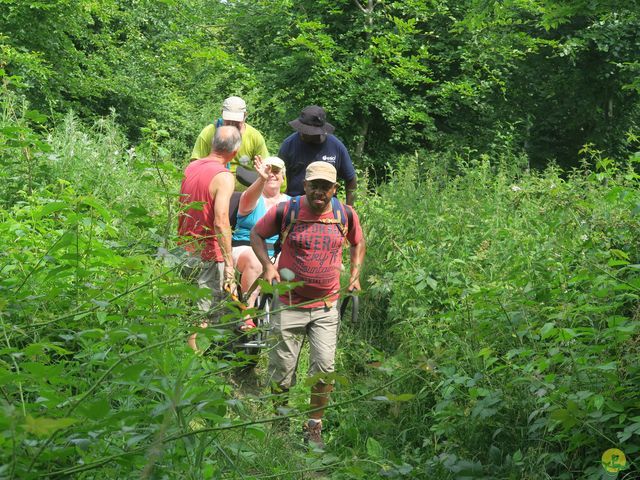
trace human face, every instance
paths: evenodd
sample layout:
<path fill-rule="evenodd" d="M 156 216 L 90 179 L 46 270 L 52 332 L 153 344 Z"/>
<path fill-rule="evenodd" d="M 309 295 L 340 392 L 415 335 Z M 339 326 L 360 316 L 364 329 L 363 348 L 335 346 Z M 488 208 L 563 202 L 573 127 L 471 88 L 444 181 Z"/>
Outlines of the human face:
<path fill-rule="evenodd" d="M 267 181 L 271 184 L 277 185 L 278 190 L 282 184 L 284 180 L 284 171 L 276 166 L 271 165 L 270 168 L 269 175 Z"/>
<path fill-rule="evenodd" d="M 320 144 L 324 143 L 326 139 L 326 135 L 310 135 L 302 133 L 299 133 L 300 136 L 302 141 L 306 143 L 316 144 Z"/>
<path fill-rule="evenodd" d="M 304 181 L 304 188 L 309 206 L 314 213 L 321 214 L 330 210 L 331 206 L 330 207 L 331 198 L 336 194 L 337 184 L 326 180 L 316 179 L 314 180 Z"/>
<path fill-rule="evenodd" d="M 244 133 L 245 125 L 244 121 L 223 120 L 223 125 L 226 126 L 235 126 L 240 132 L 242 134 Z"/>

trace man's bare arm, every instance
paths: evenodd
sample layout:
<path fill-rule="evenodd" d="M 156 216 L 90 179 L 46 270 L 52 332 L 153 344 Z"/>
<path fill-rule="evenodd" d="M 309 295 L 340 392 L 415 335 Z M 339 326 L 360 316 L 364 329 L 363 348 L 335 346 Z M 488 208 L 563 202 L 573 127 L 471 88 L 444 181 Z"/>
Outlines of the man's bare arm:
<path fill-rule="evenodd" d="M 353 206 L 355 198 L 355 194 L 357 187 L 357 177 L 354 177 L 351 181 L 347 182 L 345 186 L 346 194 L 346 204 L 348 205 Z"/>
<path fill-rule="evenodd" d="M 260 262 L 263 268 L 262 278 L 268 282 L 272 282 L 274 280 L 278 282 L 281 280 L 278 272 L 274 265 L 272 264 L 268 254 L 267 244 L 265 238 L 261 237 L 253 228 L 250 233 L 250 238 L 251 246 L 256 256 Z"/>
<path fill-rule="evenodd" d="M 215 176 L 210 185 L 210 191 L 211 195 L 214 199 L 214 231 L 221 249 L 225 265 L 225 277 L 227 280 L 232 279 L 234 275 L 232 255 L 231 234 L 231 229 L 229 221 L 229 204 L 234 188 L 235 184 L 233 175 L 229 172 L 222 172 Z"/>
<path fill-rule="evenodd" d="M 360 242 L 354 245 L 350 246 L 350 276 L 348 290 L 361 290 L 360 278 L 360 274 L 364 260 L 366 251 L 366 245 L 364 237 L 363 237 Z"/>

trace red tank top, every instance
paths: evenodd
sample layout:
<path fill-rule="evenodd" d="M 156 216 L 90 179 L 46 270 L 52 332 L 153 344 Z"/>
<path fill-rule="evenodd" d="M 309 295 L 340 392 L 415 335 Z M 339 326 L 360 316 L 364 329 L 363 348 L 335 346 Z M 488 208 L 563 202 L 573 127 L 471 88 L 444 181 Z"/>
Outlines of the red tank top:
<path fill-rule="evenodd" d="M 199 251 L 203 261 L 209 261 L 222 262 L 223 258 L 214 230 L 214 199 L 210 196 L 209 187 L 212 180 L 218 173 L 230 171 L 216 160 L 206 157 L 190 163 L 185 170 L 185 176 L 182 182 L 180 202 L 184 205 L 196 202 L 202 202 L 202 208 L 191 208 L 181 213 L 178 222 L 178 234 L 183 237 L 192 237 L 198 240 L 194 241 L 187 239 L 183 241 L 186 250 L 192 252 Z"/>

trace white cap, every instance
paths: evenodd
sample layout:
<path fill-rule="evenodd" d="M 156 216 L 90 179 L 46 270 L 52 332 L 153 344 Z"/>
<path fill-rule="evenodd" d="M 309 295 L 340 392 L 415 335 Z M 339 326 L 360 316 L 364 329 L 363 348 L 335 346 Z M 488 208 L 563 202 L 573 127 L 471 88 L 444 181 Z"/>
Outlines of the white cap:
<path fill-rule="evenodd" d="M 241 98 L 236 96 L 231 96 L 224 100 L 223 105 L 222 116 L 223 120 L 227 120 L 231 121 L 240 122 L 244 121 L 245 117 L 246 109 L 246 105 L 245 101 Z"/>
<path fill-rule="evenodd" d="M 264 164 L 266 165 L 270 165 L 280 169 L 281 170 L 285 171 L 285 164 L 283 160 L 276 156 L 271 156 L 273 157 L 268 157 L 264 160 Z"/>

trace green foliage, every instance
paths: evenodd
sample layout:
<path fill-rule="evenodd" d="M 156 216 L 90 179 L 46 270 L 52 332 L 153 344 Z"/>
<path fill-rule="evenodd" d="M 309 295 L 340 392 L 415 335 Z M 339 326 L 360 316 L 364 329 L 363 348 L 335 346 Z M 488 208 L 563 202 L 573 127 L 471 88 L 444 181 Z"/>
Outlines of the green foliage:
<path fill-rule="evenodd" d="M 43 159 L 50 150 L 49 144 L 42 139 L 43 125 L 47 117 L 35 110 L 30 110 L 26 101 L 13 93 L 5 87 L 0 92 L 0 96 L 2 110 L 0 120 L 0 164 L 2 168 L 0 175 L 1 182 L 0 191 L 0 202 L 7 204 L 12 203 L 24 193 L 30 194 L 47 179 L 48 175 L 47 167 Z"/>
<path fill-rule="evenodd" d="M 639 353 L 640 196 L 638 186 L 638 10 L 629 2 L 428 1 L 182 1 L 4 0 L 0 20 L 0 431 L 1 477 L 214 478 L 259 476 L 304 477 L 310 472 L 338 478 L 602 478 L 599 457 L 608 447 L 621 447 L 631 461 L 640 450 Z M 228 371 L 256 358 L 229 354 L 224 328 L 203 330 L 192 327 L 201 317 L 192 300 L 206 294 L 187 283 L 156 257 L 158 247 L 172 248 L 181 162 L 200 128 L 218 115 L 220 102 L 232 93 L 249 101 L 251 123 L 264 131 L 272 152 L 291 130 L 287 124 L 305 104 L 323 104 L 366 178 L 390 182 L 367 194 L 359 208 L 370 241 L 359 324 L 344 326 L 339 354 L 334 408 L 327 413 L 329 452 L 297 451 L 298 437 L 271 429 L 271 397 L 227 377 Z M 291 394 L 295 429 L 307 404 L 307 387 L 302 380 Z M 210 354 L 198 357 L 185 347 L 184 336 L 196 330 Z M 231 324 L 242 314 L 227 305 Z M 541 173 L 529 172 L 529 165 L 549 165 Z"/>
<path fill-rule="evenodd" d="M 295 117 L 302 105 L 314 103 L 324 105 L 358 162 L 381 173 L 389 158 L 430 148 L 439 151 L 467 148 L 494 156 L 498 150 L 512 155 L 527 154 L 536 167 L 553 160 L 564 166 L 576 166 L 581 145 L 592 142 L 611 156 L 623 156 L 632 151 L 622 138 L 637 128 L 638 98 L 636 86 L 638 46 L 634 39 L 638 24 L 637 9 L 617 2 L 614 10 L 603 4 L 509 2 L 497 4 L 482 2 L 296 2 L 255 2 L 235 1 L 218 21 L 235 45 L 251 47 L 233 49 L 239 59 L 258 74 L 258 96 L 253 98 L 261 125 L 281 138 L 289 132 L 284 121 Z M 247 17 L 259 19 L 254 22 L 244 22 Z"/>
<path fill-rule="evenodd" d="M 423 150 L 448 151 L 469 149 L 494 157 L 496 151 L 518 156 L 525 152 L 535 167 L 554 161 L 563 166 L 577 166 L 580 147 L 590 142 L 610 156 L 622 158 L 634 150 L 623 138 L 637 131 L 639 97 L 638 82 L 637 8 L 624 2 L 464 2 L 403 0 L 398 2 L 358 1 L 321 2 L 259 1 L 210 2 L 202 0 L 146 2 L 67 0 L 30 2 L 6 1 L 0 20 L 1 75 L 6 83 L 24 93 L 32 106 L 54 119 L 72 108 L 82 118 L 97 118 L 114 113 L 130 139 L 138 140 L 152 121 L 175 141 L 177 156 L 184 157 L 200 128 L 217 117 L 221 100 L 233 93 L 248 100 L 250 121 L 265 133 L 272 152 L 291 131 L 287 124 L 306 104 L 322 104 L 358 163 L 381 175 L 389 159 Z"/>
<path fill-rule="evenodd" d="M 597 169 L 578 169 L 566 175 L 553 167 L 540 174 L 515 174 L 491 167 L 486 159 L 459 165 L 461 174 L 454 177 L 439 167 L 421 167 L 409 159 L 378 195 L 368 197 L 360 209 L 370 238 L 366 274 L 368 290 L 362 300 L 371 312 L 354 332 L 369 332 L 369 341 L 380 349 L 376 359 L 354 340 L 344 366 L 356 372 L 376 366 L 383 376 L 413 370 L 410 380 L 397 385 L 398 392 L 416 397 L 391 408 L 382 404 L 364 414 L 351 410 L 342 414 L 377 441 L 354 446 L 353 456 L 388 450 L 388 465 L 406 463 L 423 469 L 423 476 L 438 478 L 456 478 L 464 472 L 468 478 L 575 478 L 600 478 L 599 458 L 607 448 L 618 447 L 632 456 L 639 452 L 637 387 L 640 376 L 638 349 L 640 282 L 639 270 L 640 195 L 637 157 L 626 163 L 603 157 L 598 152 L 586 151 Z M 345 444 L 350 439 L 347 425 L 339 433 Z"/>
<path fill-rule="evenodd" d="M 352 2 L 254 2 L 239 1 L 232 4 L 227 16 L 219 19 L 234 44 L 251 46 L 238 52 L 238 56 L 256 71 L 260 89 L 270 93 L 255 103 L 259 120 L 266 123 L 267 129 L 282 138 L 291 132 L 284 122 L 296 117 L 303 105 L 320 104 L 328 111 L 332 122 L 339 127 L 337 134 L 346 141 L 355 157 L 363 163 L 376 163 L 391 155 L 393 150 L 407 151 L 432 139 L 433 127 L 425 99 L 419 96 L 431 83 L 428 49 L 423 43 L 424 33 L 416 24 L 428 22 L 434 14 L 424 6 L 418 13 L 401 4 L 388 5 L 386 12 L 380 8 L 364 13 Z M 258 19 L 255 23 L 248 24 L 242 20 L 248 16 Z M 261 111 L 269 112 L 267 118 L 260 118 Z M 407 11 L 396 12 L 401 7 Z"/>
<path fill-rule="evenodd" d="M 15 151 L 38 144 L 45 154 L 37 158 L 43 172 L 27 191 L 3 191 L 0 219 L 1 270 L 0 283 L 0 394 L 0 451 L 4 461 L 0 471 L 3 478 L 37 478 L 43 475 L 74 476 L 97 469 L 108 478 L 128 478 L 133 471 L 172 476 L 175 471 L 187 472 L 194 479 L 203 470 L 214 476 L 230 467 L 221 445 L 231 437 L 263 438 L 265 432 L 251 421 L 239 427 L 233 427 L 251 414 L 232 401 L 226 377 L 222 373 L 246 361 L 229 355 L 225 330 L 200 331 L 204 343 L 212 344 L 208 356 L 199 357 L 186 347 L 185 336 L 201 316 L 192 302 L 204 293 L 178 276 L 175 265 L 167 266 L 155 259 L 158 244 L 174 240 L 162 236 L 176 228 L 170 204 L 176 201 L 177 168 L 166 157 L 162 137 L 154 124 L 148 140 L 136 150 L 130 149 L 112 119 L 106 119 L 91 128 L 83 128 L 72 113 L 44 139 L 29 122 L 39 118 L 28 110 L 24 117 L 14 119 L 17 133 L 35 142 L 15 144 L 10 136 L 0 151 L 7 159 Z M 25 183 L 30 173 L 19 162 L 7 163 L 4 172 L 19 185 Z M 230 323 L 239 315 L 229 314 Z"/>
<path fill-rule="evenodd" d="M 162 119 L 162 128 L 168 129 L 173 137 L 191 141 L 199 125 L 200 116 L 211 109 L 211 96 L 225 79 L 209 73 L 231 69 L 234 62 L 219 48 L 208 22 L 224 5 L 204 1 L 176 2 L 125 2 L 118 0 L 99 2 L 84 0 L 60 0 L 48 2 L 12 1 L 4 2 L 0 23 L 0 48 L 7 53 L 0 65 L 25 94 L 32 105 L 41 111 L 64 115 L 71 108 L 83 118 L 95 119 L 115 111 L 119 123 L 124 126 L 130 138 L 139 138 L 142 128 L 153 118 Z"/>

